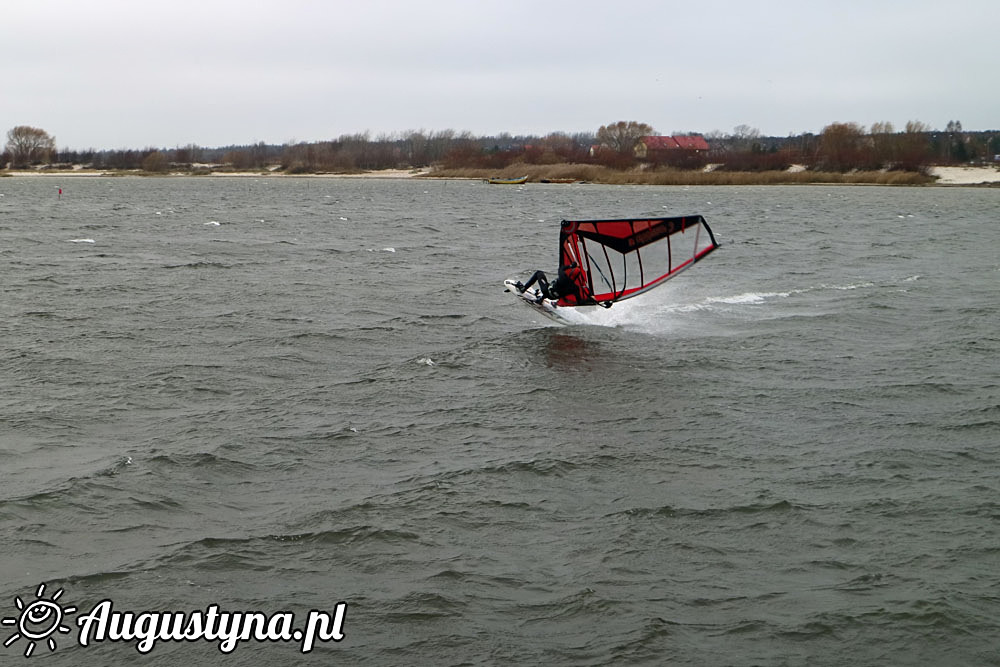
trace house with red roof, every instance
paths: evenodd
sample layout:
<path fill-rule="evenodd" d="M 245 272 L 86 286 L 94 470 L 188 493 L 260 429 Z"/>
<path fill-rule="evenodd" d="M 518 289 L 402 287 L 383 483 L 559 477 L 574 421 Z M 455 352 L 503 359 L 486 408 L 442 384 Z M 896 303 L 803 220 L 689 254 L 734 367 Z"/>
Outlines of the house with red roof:
<path fill-rule="evenodd" d="M 642 136 L 634 148 L 635 156 L 639 159 L 647 159 L 653 161 L 670 161 L 674 158 L 683 157 L 694 157 L 708 152 L 709 146 L 702 135 L 687 135 L 683 136 Z"/>

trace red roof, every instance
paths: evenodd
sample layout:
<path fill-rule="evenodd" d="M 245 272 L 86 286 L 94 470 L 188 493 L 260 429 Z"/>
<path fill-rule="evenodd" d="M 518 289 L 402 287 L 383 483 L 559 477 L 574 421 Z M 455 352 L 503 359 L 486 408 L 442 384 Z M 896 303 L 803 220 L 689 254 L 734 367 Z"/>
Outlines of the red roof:
<path fill-rule="evenodd" d="M 642 143 L 650 150 L 668 150 L 672 149 L 699 150 L 706 151 L 710 149 L 705 139 L 700 135 L 690 135 L 688 136 L 646 136 L 641 138 Z"/>
<path fill-rule="evenodd" d="M 667 136 L 645 136 L 640 139 L 649 150 L 666 150 L 679 148 L 678 144 L 673 137 Z"/>
<path fill-rule="evenodd" d="M 705 151 L 709 150 L 709 146 L 704 138 L 700 135 L 691 135 L 689 136 L 681 136 L 673 137 L 674 141 L 678 144 L 680 148 L 688 150 L 701 150 Z"/>

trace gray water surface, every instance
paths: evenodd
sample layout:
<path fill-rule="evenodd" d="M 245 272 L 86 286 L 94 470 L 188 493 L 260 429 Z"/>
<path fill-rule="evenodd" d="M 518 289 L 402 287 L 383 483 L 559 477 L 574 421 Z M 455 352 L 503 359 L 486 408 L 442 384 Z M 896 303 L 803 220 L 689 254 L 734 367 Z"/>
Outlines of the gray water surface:
<path fill-rule="evenodd" d="M 243 642 L 229 654 L 212 642 L 163 642 L 141 657 L 133 642 L 78 643 L 72 614 L 54 652 L 40 640 L 31 657 L 47 664 L 328 664 L 719 665 L 1000 664 L 1000 460 L 999 191 L 967 188 L 496 186 L 462 181 L 246 178 L 0 178 L 0 341 L 0 617 L 15 618 L 43 582 L 82 614 L 104 599 L 133 612 L 220 609 L 305 614 L 347 602 L 344 638 L 302 654 L 296 642 Z M 560 219 L 703 214 L 724 247 L 666 286 L 566 327 L 552 326 L 502 292 L 503 279 L 554 268 Z M 24 637 L 1 649 L 5 664 L 23 661 Z M 16 631 L 0 625 L 0 641 Z"/>

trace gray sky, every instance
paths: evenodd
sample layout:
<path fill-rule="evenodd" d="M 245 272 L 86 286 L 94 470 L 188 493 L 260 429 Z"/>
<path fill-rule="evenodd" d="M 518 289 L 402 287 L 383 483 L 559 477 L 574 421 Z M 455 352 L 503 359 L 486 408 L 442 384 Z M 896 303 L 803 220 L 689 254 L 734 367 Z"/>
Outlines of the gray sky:
<path fill-rule="evenodd" d="M 966 130 L 1000 129 L 1000 53 L 997 49 L 1000 0 L 699 0 L 695 1 L 483 0 L 0 0 L 0 135 L 18 124 L 39 127 L 54 135 L 59 148 L 130 148 L 316 141 L 368 130 L 373 136 L 419 129 L 469 131 L 476 135 L 595 131 L 601 125 L 626 119 L 650 123 L 659 133 L 730 131 L 747 124 L 770 136 L 817 132 L 831 122 L 892 122 L 899 130 L 911 119 L 942 129 L 949 120 L 960 120 Z"/>

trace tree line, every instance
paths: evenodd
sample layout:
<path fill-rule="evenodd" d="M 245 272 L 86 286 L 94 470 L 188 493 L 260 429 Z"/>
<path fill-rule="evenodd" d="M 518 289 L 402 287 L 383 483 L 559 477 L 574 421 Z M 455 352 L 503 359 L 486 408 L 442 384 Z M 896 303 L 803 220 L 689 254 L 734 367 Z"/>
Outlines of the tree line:
<path fill-rule="evenodd" d="M 620 121 L 600 127 L 596 132 L 571 134 L 555 132 L 542 136 L 500 134 L 482 137 L 448 130 L 434 132 L 414 131 L 373 137 L 366 133 L 344 135 L 328 141 L 290 143 L 279 145 L 262 143 L 212 148 L 196 146 L 126 150 L 58 150 L 54 138 L 42 129 L 21 125 L 8 131 L 0 167 L 67 169 L 75 165 L 101 170 L 185 171 L 270 170 L 292 174 L 364 171 L 392 168 L 501 169 L 517 163 L 548 165 L 564 163 L 594 164 L 617 169 L 629 169 L 641 164 L 699 170 L 710 164 L 721 170 L 742 171 L 784 170 L 795 164 L 818 171 L 887 170 L 924 171 L 929 165 L 995 161 L 1000 153 L 1000 131 L 965 132 L 959 121 L 949 121 L 944 130 L 935 130 L 920 122 L 910 121 L 899 131 L 889 122 L 874 123 L 869 129 L 855 123 L 833 122 L 817 134 L 807 133 L 785 137 L 763 136 L 757 129 L 742 124 L 729 133 L 715 131 L 705 135 L 709 151 L 663 151 L 637 158 L 635 147 L 642 137 L 658 134 L 651 125 L 634 121 Z"/>

